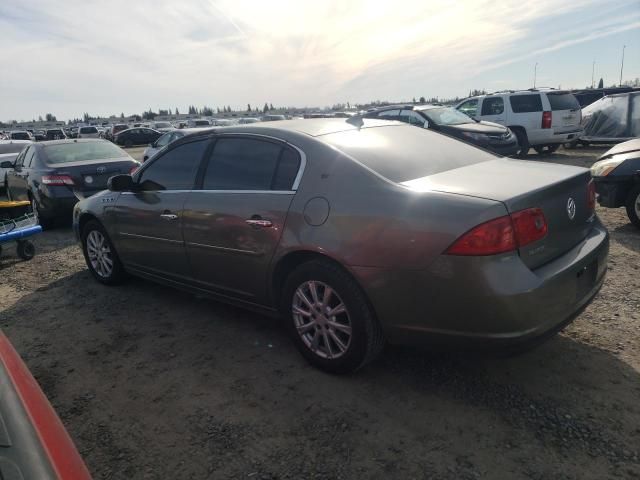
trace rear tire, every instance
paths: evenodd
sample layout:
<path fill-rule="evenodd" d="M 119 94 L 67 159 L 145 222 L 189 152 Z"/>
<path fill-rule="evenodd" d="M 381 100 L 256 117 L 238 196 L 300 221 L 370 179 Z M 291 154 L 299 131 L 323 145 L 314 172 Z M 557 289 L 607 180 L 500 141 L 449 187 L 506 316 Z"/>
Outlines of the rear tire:
<path fill-rule="evenodd" d="M 539 155 L 550 155 L 556 151 L 559 147 L 559 144 L 555 144 L 551 145 L 535 146 L 534 149 Z"/>
<path fill-rule="evenodd" d="M 519 148 L 518 152 L 516 154 L 517 157 L 522 158 L 526 157 L 530 148 L 528 138 L 526 133 L 523 129 L 519 128 L 512 129 L 512 130 L 516 136 Z"/>
<path fill-rule="evenodd" d="M 626 204 L 625 205 L 628 217 L 633 225 L 640 229 L 640 184 L 636 184 L 630 191 L 627 196 Z"/>
<path fill-rule="evenodd" d="M 83 228 L 81 237 L 82 241 L 82 250 L 89 270 L 97 281 L 106 285 L 116 285 L 122 283 L 126 277 L 126 273 L 120 261 L 116 251 L 106 231 L 100 223 L 94 220 L 90 220 Z"/>
<path fill-rule="evenodd" d="M 338 266 L 326 260 L 312 260 L 299 266 L 288 275 L 284 286 L 282 300 L 282 310 L 287 322 L 287 327 L 298 349 L 308 362 L 319 369 L 332 373 L 348 373 L 353 372 L 370 362 L 380 354 L 385 344 L 383 332 L 364 293 L 355 280 L 346 272 Z"/>

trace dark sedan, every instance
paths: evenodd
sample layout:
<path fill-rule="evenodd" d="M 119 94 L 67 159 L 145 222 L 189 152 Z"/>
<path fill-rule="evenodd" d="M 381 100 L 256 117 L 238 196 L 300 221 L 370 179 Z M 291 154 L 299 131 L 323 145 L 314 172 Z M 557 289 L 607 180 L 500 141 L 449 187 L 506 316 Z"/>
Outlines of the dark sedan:
<path fill-rule="evenodd" d="M 440 134 L 396 122 L 364 119 L 322 119 L 272 122 L 205 130 L 185 137 L 164 148 L 134 174 L 111 177 L 108 190 L 78 203 L 74 211 L 74 224 L 89 270 L 97 281 L 110 285 L 121 281 L 129 273 L 255 309 L 282 314 L 294 341 L 304 356 L 316 366 L 334 372 L 353 371 L 373 359 L 388 342 L 454 344 L 497 348 L 532 343 L 561 329 L 596 295 L 607 269 L 608 233 L 595 214 L 595 197 L 588 169 L 507 159 Z"/>
<path fill-rule="evenodd" d="M 89 196 L 105 188 L 109 177 L 117 174 L 128 173 L 140 165 L 120 148 L 107 141 L 98 139 L 72 139 L 34 143 L 20 153 L 14 162 L 3 162 L 0 167 L 13 169 L 6 173 L 6 186 L 7 196 L 12 200 L 31 200 L 33 209 L 37 214 L 41 225 L 45 228 L 51 226 L 56 219 L 70 219 L 70 213 L 78 199 Z"/>
<path fill-rule="evenodd" d="M 591 168 L 595 183 L 598 196 L 598 202 L 604 207 L 614 208 L 625 207 L 629 219 L 636 227 L 640 228 L 640 139 L 635 139 L 617 145 L 603 154 Z"/>
<path fill-rule="evenodd" d="M 436 105 L 401 105 L 381 108 L 367 112 L 364 116 L 368 118 L 376 118 L 401 121 L 422 128 L 427 128 L 459 139 L 486 149 L 503 156 L 515 155 L 518 151 L 517 139 L 510 129 L 495 123 L 475 120 L 454 108 Z"/>
<path fill-rule="evenodd" d="M 139 127 L 135 128 L 131 128 L 123 131 L 115 135 L 114 142 L 119 145 L 129 147 L 136 145 L 147 145 L 156 141 L 164 133 L 148 128 Z"/>

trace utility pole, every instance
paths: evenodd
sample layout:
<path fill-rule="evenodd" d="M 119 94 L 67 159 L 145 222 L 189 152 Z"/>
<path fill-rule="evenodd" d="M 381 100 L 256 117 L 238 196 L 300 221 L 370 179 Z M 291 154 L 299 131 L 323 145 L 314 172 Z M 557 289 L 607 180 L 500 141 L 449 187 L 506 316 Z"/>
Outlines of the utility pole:
<path fill-rule="evenodd" d="M 534 73 L 533 88 L 535 89 L 536 84 L 537 68 L 538 62 L 536 62 L 534 68 Z"/>
<path fill-rule="evenodd" d="M 595 61 L 594 59 L 592 66 L 592 82 L 591 87 L 593 90 L 594 86 L 594 75 L 595 65 Z"/>
<path fill-rule="evenodd" d="M 622 80 L 624 61 L 624 52 L 625 54 L 626 45 L 623 45 L 622 55 L 621 68 L 620 73 L 620 77 L 619 86 L 622 86 Z"/>

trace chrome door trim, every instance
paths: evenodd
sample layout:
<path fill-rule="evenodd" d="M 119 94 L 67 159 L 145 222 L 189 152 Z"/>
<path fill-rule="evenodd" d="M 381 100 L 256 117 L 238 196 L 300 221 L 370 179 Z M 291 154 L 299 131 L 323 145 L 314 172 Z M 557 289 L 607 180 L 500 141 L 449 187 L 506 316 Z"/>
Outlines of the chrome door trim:
<path fill-rule="evenodd" d="M 195 242 L 186 242 L 187 246 L 218 250 L 221 251 L 257 256 L 262 255 L 261 253 L 256 251 L 230 248 L 207 244 L 203 244 Z"/>
<path fill-rule="evenodd" d="M 119 235 L 135 238 L 160 241 L 177 244 L 183 244 L 184 242 L 180 240 L 176 240 L 156 237 L 136 234 L 124 232 L 119 232 Z"/>

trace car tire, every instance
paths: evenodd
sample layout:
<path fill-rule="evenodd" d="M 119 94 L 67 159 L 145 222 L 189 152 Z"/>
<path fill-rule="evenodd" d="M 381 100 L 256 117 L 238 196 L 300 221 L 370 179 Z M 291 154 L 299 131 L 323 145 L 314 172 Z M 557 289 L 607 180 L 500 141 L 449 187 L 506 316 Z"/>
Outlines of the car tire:
<path fill-rule="evenodd" d="M 86 263 L 89 270 L 96 280 L 106 285 L 116 285 L 122 283 L 126 277 L 126 273 L 120 261 L 116 251 L 106 231 L 98 221 L 94 220 L 90 220 L 83 228 L 81 234 L 82 248 Z"/>
<path fill-rule="evenodd" d="M 17 242 L 17 247 L 16 252 L 18 256 L 23 260 L 27 261 L 32 259 L 35 255 L 35 248 L 34 244 L 30 241 L 26 240 L 22 240 Z"/>
<path fill-rule="evenodd" d="M 628 216 L 633 225 L 640 229 L 640 184 L 636 184 L 628 193 L 627 198 L 625 205 Z"/>
<path fill-rule="evenodd" d="M 340 267 L 329 261 L 323 260 L 313 260 L 300 265 L 289 274 L 284 285 L 281 307 L 290 333 L 297 347 L 305 359 L 314 366 L 329 373 L 351 373 L 369 363 L 381 353 L 385 344 L 383 332 L 363 291 L 354 279 Z"/>
<path fill-rule="evenodd" d="M 54 219 L 43 216 L 40 212 L 40 209 L 37 200 L 30 193 L 29 198 L 31 202 L 31 207 L 32 213 L 34 213 L 39 224 L 44 231 L 53 227 L 55 222 Z"/>
<path fill-rule="evenodd" d="M 534 146 L 534 150 L 540 155 L 550 155 L 554 153 L 558 148 L 559 147 L 558 143 L 553 145 Z"/>
<path fill-rule="evenodd" d="M 526 157 L 530 148 L 528 138 L 526 132 L 521 128 L 512 129 L 512 130 L 516 136 L 519 148 L 518 152 L 516 154 L 517 157 L 522 158 Z"/>

